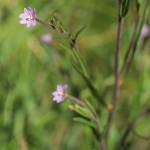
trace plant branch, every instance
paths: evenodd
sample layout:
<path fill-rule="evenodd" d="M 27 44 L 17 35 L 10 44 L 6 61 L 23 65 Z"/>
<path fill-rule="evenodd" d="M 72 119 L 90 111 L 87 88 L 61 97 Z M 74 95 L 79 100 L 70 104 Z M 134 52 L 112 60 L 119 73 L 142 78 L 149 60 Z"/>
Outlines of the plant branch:
<path fill-rule="evenodd" d="M 133 43 L 133 47 L 132 51 L 131 56 L 128 63 L 126 67 L 126 71 L 128 72 L 130 68 L 133 61 L 136 50 L 137 50 L 138 42 L 140 38 L 142 28 L 145 20 L 148 6 L 149 0 L 147 0 L 145 3 L 142 16 L 141 17 L 141 21 L 140 21 L 138 30 L 136 35 L 135 40 Z"/>
<path fill-rule="evenodd" d="M 135 23 L 132 36 L 131 39 L 128 49 L 125 55 L 123 65 L 121 71 L 122 73 L 125 69 L 126 72 L 128 72 L 132 62 L 134 58 L 135 53 L 137 48 L 138 42 L 140 38 L 141 32 L 142 27 L 144 23 L 147 10 L 148 4 L 148 0 L 145 3 L 142 16 L 141 17 L 139 12 L 140 10 L 140 5 L 137 1 L 136 3 L 137 9 L 137 13 L 135 21 Z"/>
<path fill-rule="evenodd" d="M 120 52 L 121 36 L 122 27 L 122 23 L 123 19 L 120 14 L 121 8 L 122 0 L 118 0 L 118 23 L 116 39 L 116 43 L 115 58 L 114 74 L 115 80 L 114 91 L 113 93 L 112 104 L 110 108 L 107 122 L 104 133 L 104 145 L 106 146 L 102 146 L 106 149 L 108 149 L 108 137 L 112 122 L 113 118 L 114 118 L 114 114 L 116 110 L 116 106 L 118 99 L 119 92 L 120 86 L 120 77 L 119 66 Z"/>
<path fill-rule="evenodd" d="M 51 24 L 49 22 L 41 20 L 42 19 L 36 18 L 36 21 L 48 27 L 49 29 L 51 26 Z"/>
<path fill-rule="evenodd" d="M 139 5 L 137 2 L 137 6 L 136 4 L 137 8 L 137 10 L 135 22 L 134 27 L 132 33 L 132 35 L 128 48 L 124 57 L 123 66 L 122 64 L 121 72 L 123 72 L 126 68 L 128 66 L 129 60 L 129 56 L 132 50 L 133 46 L 134 44 L 135 46 L 135 36 L 137 31 L 140 18 L 139 15 Z"/>
<path fill-rule="evenodd" d="M 66 99 L 67 98 L 74 102 L 75 103 L 76 103 L 82 106 L 85 106 L 85 103 L 79 99 L 75 97 L 70 95 L 66 95 Z"/>
<path fill-rule="evenodd" d="M 96 128 L 93 128 L 93 132 L 98 136 L 96 136 L 98 139 L 99 141 L 101 138 L 101 133 L 99 125 L 99 118 L 97 114 L 93 109 L 93 107 L 92 109 L 90 105 L 87 101 L 83 100 L 82 100 L 73 96 L 67 94 L 66 97 L 67 98 L 71 100 L 71 101 L 84 107 L 88 108 L 91 113 L 92 113 L 92 117 L 90 119 L 95 122 L 96 126 Z"/>

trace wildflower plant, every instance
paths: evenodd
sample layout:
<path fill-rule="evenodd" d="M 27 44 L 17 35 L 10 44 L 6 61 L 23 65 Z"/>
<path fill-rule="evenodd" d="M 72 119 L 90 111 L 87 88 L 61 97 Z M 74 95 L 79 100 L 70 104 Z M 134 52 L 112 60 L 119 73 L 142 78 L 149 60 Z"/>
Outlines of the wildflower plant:
<path fill-rule="evenodd" d="M 54 102 L 59 103 L 63 102 L 66 98 L 69 100 L 71 104 L 68 107 L 73 111 L 78 114 L 79 117 L 75 117 L 74 120 L 83 124 L 86 126 L 90 127 L 97 140 L 99 144 L 99 148 L 102 150 L 109 150 L 109 136 L 110 138 L 112 124 L 114 123 L 114 117 L 116 113 L 117 105 L 119 99 L 120 89 L 122 79 L 121 78 L 121 74 L 125 72 L 127 73 L 131 67 L 132 62 L 137 48 L 137 44 L 140 37 L 142 28 L 146 17 L 147 6 L 148 0 L 145 1 L 144 4 L 139 1 L 136 1 L 137 5 L 137 12 L 140 13 L 141 19 L 135 20 L 137 21 L 134 28 L 133 36 L 130 41 L 129 46 L 125 54 L 123 63 L 122 68 L 120 64 L 121 42 L 121 35 L 123 28 L 123 23 L 124 19 L 127 15 L 130 7 L 130 0 L 118 0 L 118 13 L 116 41 L 116 46 L 114 60 L 115 65 L 114 66 L 114 81 L 113 96 L 111 102 L 107 103 L 102 94 L 100 90 L 96 88 L 91 79 L 91 74 L 88 69 L 87 64 L 80 52 L 77 42 L 78 37 L 85 28 L 85 26 L 80 28 L 77 32 L 73 34 L 66 30 L 62 24 L 61 20 L 55 14 L 51 17 L 49 21 L 44 21 L 38 18 L 36 14 L 35 9 L 30 7 L 24 9 L 23 13 L 19 15 L 21 25 L 24 24 L 28 27 L 32 27 L 39 23 L 51 30 L 53 30 L 62 35 L 68 41 L 69 47 L 64 44 L 60 43 L 60 46 L 70 54 L 71 58 L 70 62 L 74 69 L 85 83 L 97 105 L 97 106 L 93 105 L 89 100 L 82 99 L 75 96 L 71 93 L 69 95 L 69 85 L 65 85 L 61 84 L 57 85 L 56 90 L 52 94 L 52 98 Z M 126 148 L 126 142 L 127 138 L 135 123 L 139 118 L 148 113 L 150 113 L 150 109 L 148 108 L 140 113 L 132 120 L 128 123 L 126 127 L 121 134 L 119 141 L 116 148 L 119 150 Z M 107 118 L 103 127 L 101 123 L 102 112 L 104 109 L 107 113 Z M 50 44 L 51 40 L 50 34 L 42 36 L 42 39 L 44 42 Z M 139 12 L 139 6 L 144 7 L 143 11 Z"/>

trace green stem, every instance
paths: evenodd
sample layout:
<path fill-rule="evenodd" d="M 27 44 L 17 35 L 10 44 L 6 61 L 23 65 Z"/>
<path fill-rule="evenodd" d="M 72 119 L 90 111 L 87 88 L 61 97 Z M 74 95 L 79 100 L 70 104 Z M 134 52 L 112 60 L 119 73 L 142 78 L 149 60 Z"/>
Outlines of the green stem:
<path fill-rule="evenodd" d="M 79 63 L 83 71 L 85 76 L 88 77 L 87 69 L 86 68 L 85 64 L 78 51 L 76 48 L 72 48 L 73 53 L 77 60 L 78 62 L 79 60 Z"/>
<path fill-rule="evenodd" d="M 126 72 L 128 72 L 130 68 L 133 61 L 136 50 L 137 50 L 138 42 L 140 38 L 142 27 L 144 23 L 146 16 L 146 14 L 149 14 L 147 13 L 148 11 L 147 7 L 148 9 L 148 4 L 149 0 L 147 0 L 145 3 L 144 7 L 143 12 L 140 23 L 139 24 L 136 35 L 135 36 L 135 40 L 133 42 L 132 48 L 131 55 L 127 63 L 126 68 Z"/>
<path fill-rule="evenodd" d="M 79 99 L 75 97 L 70 95 L 68 95 L 64 96 L 69 99 L 73 102 L 78 104 L 82 106 L 85 106 L 85 103 Z"/>

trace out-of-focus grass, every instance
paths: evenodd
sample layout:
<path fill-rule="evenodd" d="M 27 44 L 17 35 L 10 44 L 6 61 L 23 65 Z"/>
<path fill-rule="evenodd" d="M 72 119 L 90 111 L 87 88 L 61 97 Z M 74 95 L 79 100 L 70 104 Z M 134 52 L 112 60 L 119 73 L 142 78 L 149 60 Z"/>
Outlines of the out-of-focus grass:
<path fill-rule="evenodd" d="M 79 96 L 95 101 L 91 96 L 86 86 L 78 74 L 74 71 L 68 58 L 67 52 L 59 46 L 59 42 L 64 41 L 61 36 L 53 32 L 53 43 L 49 46 L 43 44 L 40 40 L 41 35 L 42 35 L 50 30 L 39 24 L 35 28 L 28 29 L 24 26 L 19 24 L 18 16 L 22 12 L 24 7 L 31 6 L 36 8 L 37 14 L 40 18 L 48 19 L 55 10 L 59 15 L 65 27 L 74 33 L 81 27 L 85 25 L 87 26 L 86 30 L 81 34 L 78 42 L 83 56 L 87 61 L 92 78 L 92 81 L 101 92 L 106 88 L 108 89 L 104 98 L 108 103 L 112 97 L 113 75 L 114 52 L 116 25 L 116 3 L 112 0 L 98 1 L 100 0 L 80 0 L 80 2 L 76 0 L 53 0 L 33 1 L 6 0 L 0 2 L 0 146 L 2 150 L 16 150 L 18 149 L 25 150 L 29 149 L 42 150 L 50 149 L 55 150 L 73 150 L 96 149 L 97 146 L 95 137 L 92 135 L 92 131 L 88 128 L 73 122 L 72 118 L 75 114 L 68 110 L 68 101 L 58 105 L 52 102 L 51 94 L 57 83 L 68 83 L 70 91 L 73 95 Z M 116 125 L 112 131 L 110 147 L 113 148 L 117 142 L 121 132 L 127 121 L 133 117 L 140 111 L 149 105 L 150 93 L 150 64 L 149 43 L 147 43 L 145 49 L 137 53 L 131 73 L 126 76 L 122 82 L 119 106 Z M 125 21 L 125 29 L 123 33 L 122 44 L 122 57 L 126 49 L 132 29 L 133 17 L 132 19 L 133 12 L 131 9 Z M 137 125 L 136 131 L 141 134 L 150 134 L 150 126 L 147 126 L 150 120 L 146 119 Z M 139 139 L 132 134 L 133 144 L 133 149 L 147 149 L 149 143 Z M 106 119 L 105 111 L 101 119 L 103 125 Z"/>

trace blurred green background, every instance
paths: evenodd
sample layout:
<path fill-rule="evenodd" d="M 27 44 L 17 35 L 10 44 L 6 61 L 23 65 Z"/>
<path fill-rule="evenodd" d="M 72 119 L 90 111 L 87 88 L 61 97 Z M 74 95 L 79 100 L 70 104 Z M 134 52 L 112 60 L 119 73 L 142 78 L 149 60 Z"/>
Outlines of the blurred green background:
<path fill-rule="evenodd" d="M 86 59 L 93 84 L 96 86 L 100 93 L 105 91 L 104 99 L 108 104 L 112 98 L 113 84 L 113 74 L 115 42 L 116 31 L 117 9 L 116 1 L 112 0 L 79 0 L 43 0 L 39 1 L 35 0 L 1 0 L 0 3 L 0 150 L 94 150 L 98 149 L 98 143 L 91 130 L 87 127 L 73 121 L 75 114 L 68 109 L 69 101 L 59 104 L 53 103 L 51 94 L 55 89 L 56 85 L 60 83 L 67 83 L 69 86 L 69 93 L 75 96 L 88 99 L 94 104 L 96 100 L 91 95 L 85 83 L 75 71 L 69 61 L 67 51 L 61 48 L 59 43 L 66 43 L 63 37 L 40 24 L 32 28 L 27 28 L 23 25 L 20 25 L 18 15 L 23 12 L 23 8 L 30 6 L 35 8 L 39 18 L 46 20 L 55 12 L 60 16 L 62 22 L 66 29 L 75 34 L 82 26 L 86 25 L 87 27 L 79 37 L 78 42 L 82 56 Z M 110 149 L 115 149 L 121 133 L 128 121 L 150 104 L 150 43 L 148 40 L 144 49 L 138 48 L 133 65 L 129 74 L 122 77 L 122 83 L 120 97 L 117 111 L 118 113 L 111 135 L 110 144 Z M 135 15 L 134 0 L 132 0 L 129 12 L 124 21 L 125 27 L 122 34 L 121 63 L 130 39 Z M 129 138 L 132 142 L 130 150 L 150 150 L 150 141 L 141 139 L 132 133 Z M 150 120 L 148 116 L 145 116 L 136 123 L 135 130 L 140 134 L 146 136 L 150 136 Z M 51 32 L 53 36 L 53 41 L 51 45 L 47 45 L 41 42 L 41 36 L 47 32 Z M 107 114 L 104 110 L 101 120 L 103 127 L 106 121 Z M 147 21 L 150 23 L 150 17 Z"/>

